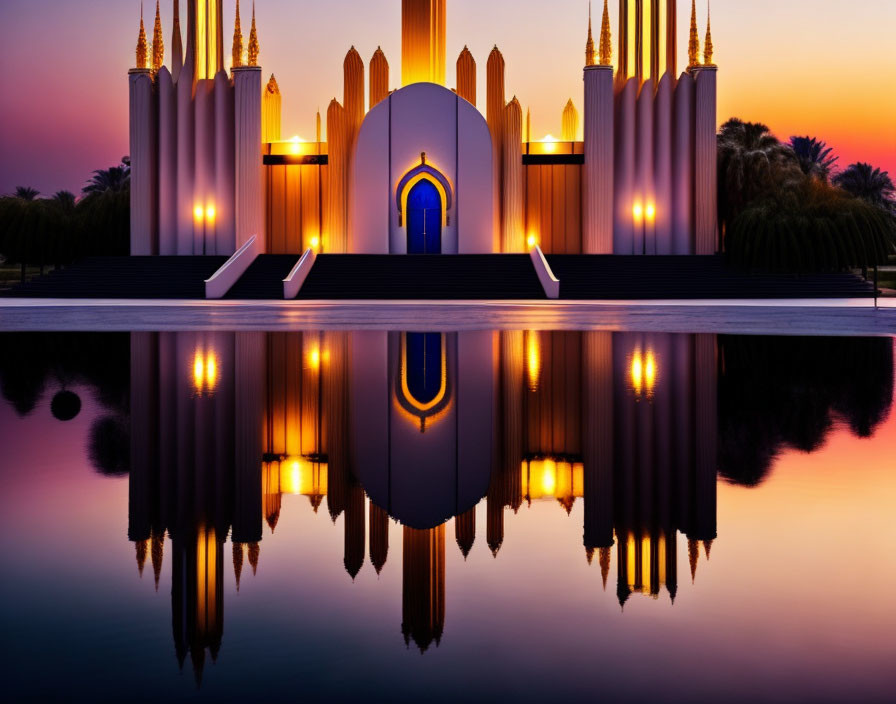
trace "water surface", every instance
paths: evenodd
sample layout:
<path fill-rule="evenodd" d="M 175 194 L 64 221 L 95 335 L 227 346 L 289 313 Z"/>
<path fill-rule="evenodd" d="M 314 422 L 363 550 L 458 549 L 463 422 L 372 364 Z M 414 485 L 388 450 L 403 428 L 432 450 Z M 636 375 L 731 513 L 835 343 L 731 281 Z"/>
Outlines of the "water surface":
<path fill-rule="evenodd" d="M 14 700 L 231 699 L 276 696 L 314 700 L 435 701 L 601 697 L 613 701 L 888 701 L 896 658 L 892 511 L 896 504 L 893 339 L 756 337 L 705 334 L 503 331 L 424 333 L 330 332 L 10 333 L 0 335 L 0 422 L 3 579 L 0 588 L 7 694 Z"/>

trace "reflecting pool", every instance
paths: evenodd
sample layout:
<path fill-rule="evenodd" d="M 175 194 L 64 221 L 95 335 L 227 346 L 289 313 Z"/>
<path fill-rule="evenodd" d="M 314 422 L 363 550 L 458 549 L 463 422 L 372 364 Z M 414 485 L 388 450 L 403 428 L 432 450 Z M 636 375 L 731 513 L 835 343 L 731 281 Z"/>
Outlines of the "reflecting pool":
<path fill-rule="evenodd" d="M 290 332 L 0 333 L 0 502 L 5 691 L 12 700 L 256 700 L 268 696 L 334 701 L 547 701 L 584 697 L 614 701 L 892 701 L 896 655 L 896 559 L 893 548 L 896 487 L 893 339 L 777 337 L 520 330 L 453 332 Z"/>

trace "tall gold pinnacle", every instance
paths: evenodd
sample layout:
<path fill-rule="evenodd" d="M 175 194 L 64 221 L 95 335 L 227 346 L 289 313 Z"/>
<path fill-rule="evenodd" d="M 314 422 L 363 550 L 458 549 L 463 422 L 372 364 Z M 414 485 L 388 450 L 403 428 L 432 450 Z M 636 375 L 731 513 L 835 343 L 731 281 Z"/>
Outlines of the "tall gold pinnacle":
<path fill-rule="evenodd" d="M 248 49 L 248 66 L 258 66 L 259 49 L 259 45 L 256 26 L 255 11 L 255 5 L 253 1 L 252 21 Z"/>
<path fill-rule="evenodd" d="M 152 48 L 152 74 L 156 75 L 162 67 L 164 63 L 164 44 L 160 14 L 159 0 L 157 1 Z"/>
<path fill-rule="evenodd" d="M 279 86 L 275 78 L 274 74 L 272 74 L 266 87 L 267 92 L 273 95 L 277 95 L 280 94 Z"/>
<path fill-rule="evenodd" d="M 244 45 L 241 27 L 240 6 L 239 0 L 237 0 L 236 5 L 235 21 L 232 52 L 232 66 L 237 67 L 242 66 L 242 58 Z"/>
<path fill-rule="evenodd" d="M 690 34 L 688 51 L 689 61 L 689 69 L 700 65 L 699 58 L 699 37 L 697 24 L 696 5 L 696 0 L 692 0 L 692 8 L 690 28 Z"/>
<path fill-rule="evenodd" d="M 707 30 L 704 45 L 704 65 L 711 66 L 713 65 L 713 46 L 711 34 L 711 11 L 708 4 Z"/>
<path fill-rule="evenodd" d="M 137 47 L 136 48 L 136 69 L 148 69 L 148 54 L 147 41 L 143 19 L 143 8 L 141 2 L 141 13 L 139 30 Z"/>
<path fill-rule="evenodd" d="M 612 66 L 612 39 L 607 0 L 605 0 L 604 5 L 601 30 L 600 45 L 600 49 L 599 53 L 601 66 Z"/>
<path fill-rule="evenodd" d="M 586 66 L 595 66 L 595 49 L 592 32 L 591 9 L 591 5 L 589 1 L 588 39 L 587 37 L 585 56 L 585 62 Z"/>

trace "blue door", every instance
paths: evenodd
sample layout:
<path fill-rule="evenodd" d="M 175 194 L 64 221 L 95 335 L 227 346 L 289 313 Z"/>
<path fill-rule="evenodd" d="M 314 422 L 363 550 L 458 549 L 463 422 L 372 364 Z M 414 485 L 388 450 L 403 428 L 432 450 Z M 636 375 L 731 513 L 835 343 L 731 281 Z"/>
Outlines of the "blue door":
<path fill-rule="evenodd" d="M 406 333 L 406 353 L 405 368 L 408 389 L 414 400 L 422 406 L 426 406 L 435 401 L 441 391 L 443 382 L 442 375 L 442 335 L 437 333 Z"/>
<path fill-rule="evenodd" d="M 413 186 L 408 196 L 407 207 L 408 254 L 441 254 L 442 201 L 438 189 L 431 181 L 424 179 Z"/>

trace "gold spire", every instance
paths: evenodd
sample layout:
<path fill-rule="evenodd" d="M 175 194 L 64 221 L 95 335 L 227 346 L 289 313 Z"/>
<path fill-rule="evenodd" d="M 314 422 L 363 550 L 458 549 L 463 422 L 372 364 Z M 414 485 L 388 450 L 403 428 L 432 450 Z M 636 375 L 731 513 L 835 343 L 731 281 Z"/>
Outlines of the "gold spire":
<path fill-rule="evenodd" d="M 159 0 L 157 0 L 152 48 L 152 72 L 155 76 L 164 64 L 164 44 L 160 14 Z"/>
<path fill-rule="evenodd" d="M 259 45 L 256 27 L 255 10 L 255 5 L 253 1 L 252 21 L 248 49 L 248 66 L 258 66 Z"/>
<path fill-rule="evenodd" d="M 575 142 L 577 137 L 579 124 L 579 115 L 571 98 L 570 98 L 565 106 L 562 116 L 562 124 L 561 139 L 566 142 Z M 571 509 L 571 505 L 567 507 L 568 513 Z"/>
<path fill-rule="evenodd" d="M 525 142 L 531 142 L 531 110 L 527 106 L 526 121 L 526 125 L 525 129 L 526 131 L 526 137 Z"/>
<path fill-rule="evenodd" d="M 713 65 L 713 46 L 711 34 L 711 11 L 708 3 L 707 30 L 704 45 L 704 65 L 711 66 Z"/>
<path fill-rule="evenodd" d="M 599 53 L 601 66 L 612 66 L 612 40 L 607 0 L 605 0 L 604 5 L 601 30 L 600 45 L 600 49 Z"/>
<path fill-rule="evenodd" d="M 241 27 L 240 6 L 239 0 L 237 0 L 236 5 L 235 23 L 232 50 L 232 66 L 237 67 L 242 66 L 242 58 L 244 45 Z"/>
<path fill-rule="evenodd" d="M 699 543 L 695 540 L 688 540 L 688 550 L 690 567 L 692 578 L 692 584 L 695 580 L 699 557 Z"/>
<path fill-rule="evenodd" d="M 273 95 L 279 95 L 280 93 L 279 86 L 275 78 L 274 74 L 272 74 L 267 84 L 266 88 L 267 92 Z"/>
<path fill-rule="evenodd" d="M 585 56 L 586 60 L 585 62 L 586 66 L 591 66 L 595 65 L 595 50 L 592 32 L 591 9 L 591 4 L 589 1 L 588 39 L 587 37 Z"/>
<path fill-rule="evenodd" d="M 696 0 L 692 0 L 692 8 L 690 28 L 690 35 L 688 51 L 689 61 L 689 68 L 699 66 L 699 37 L 697 24 L 696 5 Z"/>
<path fill-rule="evenodd" d="M 137 47 L 136 48 L 136 69 L 148 69 L 148 55 L 147 42 L 143 18 L 143 7 L 141 2 L 141 13 Z"/>
<path fill-rule="evenodd" d="M 321 144 L 322 133 L 321 114 L 319 108 L 316 114 L 316 142 Z"/>

